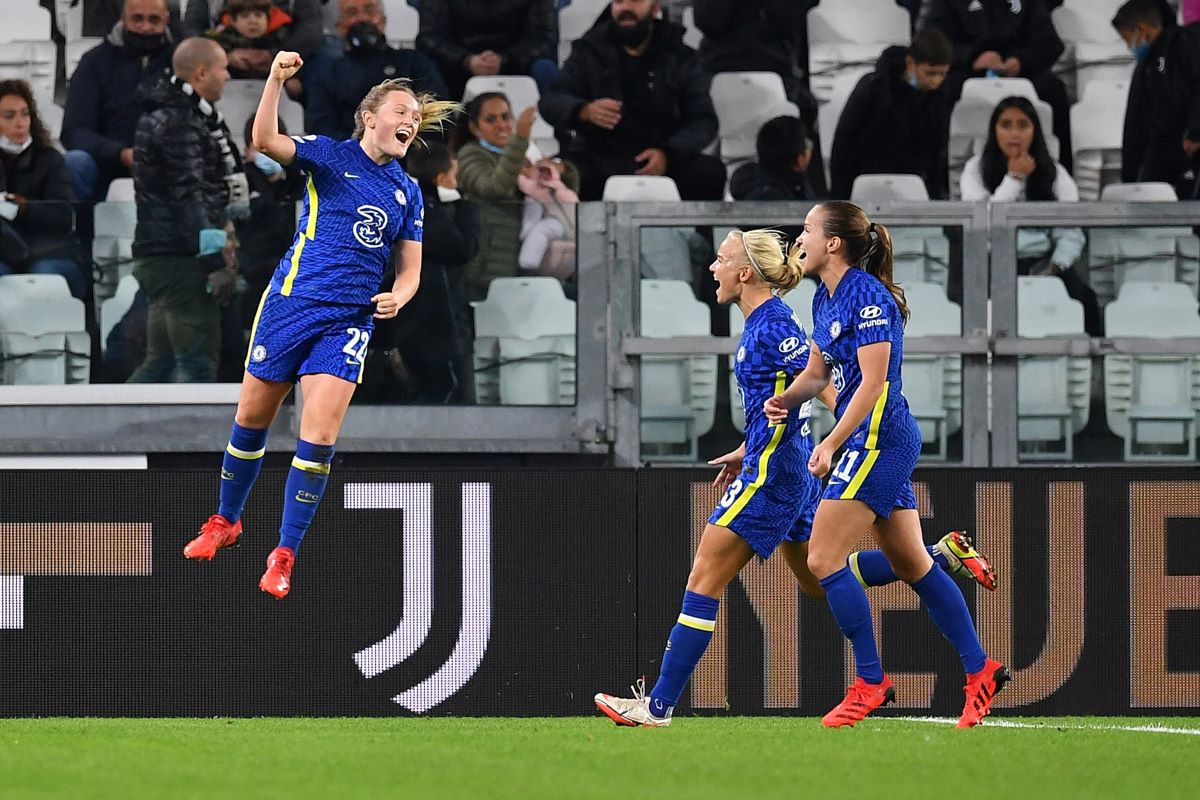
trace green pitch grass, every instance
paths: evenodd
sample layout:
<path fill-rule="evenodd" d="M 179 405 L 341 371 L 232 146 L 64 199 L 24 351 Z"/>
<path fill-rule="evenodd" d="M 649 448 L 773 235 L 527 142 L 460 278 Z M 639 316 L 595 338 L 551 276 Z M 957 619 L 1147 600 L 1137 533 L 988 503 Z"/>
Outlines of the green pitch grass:
<path fill-rule="evenodd" d="M 466 798 L 789 798 L 934 799 L 943 798 L 1197 798 L 1200 718 L 1016 718 L 964 732 L 940 723 L 884 719 L 866 721 L 853 730 L 823 730 L 814 718 L 679 718 L 670 729 L 621 729 L 599 717 L 542 719 L 72 719 L 0 720 L 0 798 L 189 798 L 193 797 Z M 1193 734 L 1124 730 L 1120 726 L 1189 729 Z"/>

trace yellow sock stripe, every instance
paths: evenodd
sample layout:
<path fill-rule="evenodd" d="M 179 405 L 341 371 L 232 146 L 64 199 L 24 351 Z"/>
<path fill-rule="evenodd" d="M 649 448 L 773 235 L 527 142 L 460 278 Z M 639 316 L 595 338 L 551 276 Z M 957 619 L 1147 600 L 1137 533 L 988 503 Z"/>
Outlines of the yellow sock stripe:
<path fill-rule="evenodd" d="M 260 299 L 252 324 L 250 331 L 244 364 L 245 369 L 249 367 L 251 355 L 253 348 L 258 325 L 267 296 L 270 291 L 270 285 L 264 291 Z"/>
<path fill-rule="evenodd" d="M 854 499 L 856 493 L 866 478 L 879 455 L 880 450 L 869 450 L 862 464 L 857 471 L 854 477 L 843 493 L 840 499 Z"/>
<path fill-rule="evenodd" d="M 856 551 L 851 553 L 848 559 L 848 564 L 851 570 L 861 585 L 865 588 L 870 588 L 864 579 L 860 571 L 858 560 L 859 553 Z"/>
<path fill-rule="evenodd" d="M 255 451 L 249 451 L 241 450 L 235 447 L 231 443 L 227 445 L 226 451 L 230 454 L 240 459 L 249 460 L 255 460 L 263 457 L 266 451 L 265 447 Z"/>
<path fill-rule="evenodd" d="M 680 613 L 678 619 L 678 623 L 696 629 L 704 631 L 711 632 L 715 630 L 716 620 L 708 620 Z"/>
<path fill-rule="evenodd" d="M 329 474 L 331 465 L 327 463 L 304 460 L 297 457 L 293 457 L 292 462 L 292 466 L 308 472 L 323 474 Z"/>
<path fill-rule="evenodd" d="M 890 381 L 885 381 L 881 395 L 877 400 L 873 408 L 870 420 L 868 436 L 865 445 L 866 449 L 871 450 L 875 449 L 877 446 L 880 423 L 888 398 L 890 385 Z"/>
<path fill-rule="evenodd" d="M 301 257 L 306 241 L 314 240 L 319 201 L 318 196 L 311 174 L 307 182 L 308 204 L 308 214 L 306 228 L 300 234 L 293 250 L 290 269 L 284 280 L 281 291 L 284 296 L 290 296 L 299 267 Z"/>
<path fill-rule="evenodd" d="M 746 487 L 733 504 L 716 522 L 717 526 L 727 527 L 737 515 L 746 505 L 766 479 L 769 459 L 776 449 L 784 434 L 787 427 L 786 423 L 781 423 L 775 426 L 771 438 L 758 462 L 758 472 L 750 485 Z M 775 395 L 782 394 L 786 387 L 786 372 L 780 371 L 776 373 Z"/>

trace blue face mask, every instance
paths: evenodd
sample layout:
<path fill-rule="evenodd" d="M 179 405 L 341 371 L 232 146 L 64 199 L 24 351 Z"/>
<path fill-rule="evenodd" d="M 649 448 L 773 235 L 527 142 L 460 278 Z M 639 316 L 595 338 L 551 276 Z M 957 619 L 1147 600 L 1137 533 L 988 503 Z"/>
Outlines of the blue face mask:
<path fill-rule="evenodd" d="M 1130 47 L 1129 49 L 1135 60 L 1140 62 L 1145 60 L 1148 56 L 1150 52 L 1151 44 L 1148 42 L 1140 42 L 1142 43 Z"/>
<path fill-rule="evenodd" d="M 256 152 L 254 158 L 254 163 L 267 177 L 271 177 L 283 171 L 283 167 L 275 161 L 261 152 Z"/>
<path fill-rule="evenodd" d="M 910 74 L 907 79 L 908 84 L 914 89 L 920 90 L 920 88 L 918 80 L 915 74 Z"/>

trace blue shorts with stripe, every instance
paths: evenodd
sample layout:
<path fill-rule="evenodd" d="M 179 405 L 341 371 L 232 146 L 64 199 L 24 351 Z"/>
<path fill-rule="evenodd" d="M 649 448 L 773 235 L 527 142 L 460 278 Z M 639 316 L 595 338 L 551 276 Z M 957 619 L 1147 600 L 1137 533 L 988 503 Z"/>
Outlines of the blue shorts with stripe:
<path fill-rule="evenodd" d="M 350 305 L 283 295 L 271 286 L 265 292 L 255 319 L 248 347 L 246 369 L 254 376 L 267 381 L 290 382 L 305 374 L 327 374 L 361 384 L 368 344 L 374 325 L 371 305 Z"/>
<path fill-rule="evenodd" d="M 712 524 L 728 528 L 746 541 L 761 558 L 768 559 L 781 542 L 806 542 L 810 538 L 815 511 L 821 495 L 821 482 L 813 476 L 792 476 L 787 483 L 772 481 L 759 485 L 753 484 L 754 474 L 743 472 L 729 487 L 708 520 Z"/>
<path fill-rule="evenodd" d="M 858 436 L 853 437 L 844 446 L 837 461 L 829 473 L 829 479 L 823 494 L 824 499 L 856 499 L 869 506 L 878 517 L 887 519 L 894 508 L 913 509 L 917 507 L 911 477 L 920 454 L 921 442 L 919 436 L 915 439 L 883 450 L 866 448 Z"/>

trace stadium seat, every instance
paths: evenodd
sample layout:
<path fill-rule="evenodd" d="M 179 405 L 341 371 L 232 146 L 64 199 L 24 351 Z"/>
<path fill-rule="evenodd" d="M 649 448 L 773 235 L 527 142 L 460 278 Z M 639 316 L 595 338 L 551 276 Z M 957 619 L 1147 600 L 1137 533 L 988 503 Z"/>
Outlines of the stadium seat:
<path fill-rule="evenodd" d="M 774 72 L 725 72 L 714 75 L 709 92 L 718 118 L 720 156 L 726 164 L 754 158 L 756 154 L 756 137 L 763 123 L 777 116 L 799 116 L 799 109 L 787 99 L 781 77 Z"/>
<path fill-rule="evenodd" d="M 645 458 L 696 461 L 699 436 L 712 429 L 715 411 L 717 357 L 713 355 L 644 355 L 640 362 L 641 392 L 640 398 L 642 454 Z M 641 336 L 656 338 L 711 335 L 711 319 L 708 307 L 697 300 L 688 284 L 682 281 L 641 280 Z"/>
<path fill-rule="evenodd" d="M 902 367 L 903 392 L 921 431 L 923 447 L 921 455 L 934 460 L 945 460 L 947 456 L 947 436 L 961 428 L 962 398 L 962 371 L 961 356 L 906 353 Z M 958 336 L 962 334 L 961 307 L 947 299 L 943 286 L 924 283 L 913 283 L 903 287 L 912 314 L 905 331 L 908 336 Z"/>
<path fill-rule="evenodd" d="M 127 178 L 116 178 L 110 184 L 107 191 L 106 201 L 111 202 L 134 203 L 136 198 L 133 177 Z"/>
<path fill-rule="evenodd" d="M 489 286 L 487 298 L 474 306 L 475 320 L 474 364 L 477 403 L 483 404 L 524 405 L 572 405 L 575 401 L 575 360 L 576 342 L 575 303 L 564 296 L 561 282 L 551 277 L 495 278 Z"/>
<path fill-rule="evenodd" d="M 680 201 L 680 194 L 674 180 L 668 176 L 636 175 L 613 175 L 606 179 L 603 191 L 602 198 L 605 202 L 660 201 Z"/>
<path fill-rule="evenodd" d="M 1058 355 L 1045 356 L 1025 355 L 1018 358 L 1018 446 L 1023 460 L 1046 459 L 1071 461 L 1073 456 L 1073 435 L 1083 429 L 1088 421 L 1092 370 L 1090 357 Z M 1063 282 L 1055 276 L 1018 276 L 1017 309 L 1017 336 L 1032 338 L 1052 336 L 1084 336 L 1083 305 L 1068 296 Z"/>
<path fill-rule="evenodd" d="M 1105 187 L 1100 197 L 1102 201 L 1149 202 L 1176 202 L 1178 197 L 1174 188 L 1171 184 L 1164 182 L 1142 182 L 1140 183 L 1119 183 Z"/>
<path fill-rule="evenodd" d="M 1101 84 L 1129 78 L 1135 62 L 1112 27 L 1110 21 L 1123 0 L 1065 0 L 1064 4 L 1050 12 L 1054 27 L 1066 47 L 1055 69 L 1064 79 L 1072 96 L 1082 99 L 1092 84 Z"/>
<path fill-rule="evenodd" d="M 532 106 L 537 107 L 540 95 L 534 78 L 522 75 L 497 75 L 495 76 L 472 76 L 466 83 L 462 100 L 464 104 L 480 94 L 493 91 L 503 93 L 508 99 L 515 119 L 524 109 Z M 544 156 L 552 156 L 558 152 L 559 146 L 551 127 L 539 114 L 535 118 L 531 139 Z"/>
<path fill-rule="evenodd" d="M 54 92 L 57 50 L 47 31 L 45 40 L 33 41 L 0 41 L 0 79 L 18 79 L 25 80 L 37 91 L 50 93 Z"/>
<path fill-rule="evenodd" d="M 386 30 L 385 34 L 389 44 L 394 47 L 412 49 L 415 45 L 415 40 L 419 31 L 419 11 L 415 8 L 408 4 L 407 0 L 382 0 L 386 17 Z M 334 2 L 329 4 L 336 8 L 339 4 Z"/>
<path fill-rule="evenodd" d="M 223 115 L 233 138 L 239 147 L 244 147 L 244 128 L 246 121 L 256 113 L 263 89 L 263 82 L 258 79 L 235 79 L 227 82 L 221 99 L 216 105 Z M 303 107 L 288 97 L 285 93 L 281 93 L 279 103 L 279 116 L 282 120 L 289 135 L 304 134 L 304 116 Z"/>
<path fill-rule="evenodd" d="M 47 384 L 86 383 L 89 377 L 90 339 L 85 327 L 85 311 L 83 302 L 72 297 L 66 281 L 60 275 L 0 275 L 0 384 L 42 385 Z"/>
<path fill-rule="evenodd" d="M 929 197 L 926 185 L 920 176 L 908 174 L 865 174 L 857 176 L 852 187 L 851 198 L 852 202 L 873 201 L 928 201 Z"/>
<path fill-rule="evenodd" d="M 610 6 L 610 0 L 572 0 L 570 4 L 560 9 L 558 17 L 559 23 L 559 63 L 562 64 L 570 54 L 571 43 L 580 37 L 590 29 L 604 10 Z"/>
<path fill-rule="evenodd" d="M 122 276 L 132 274 L 132 257 L 131 250 L 136 228 L 136 205 L 131 202 L 106 202 L 96 203 L 93 212 L 94 235 L 92 248 L 95 271 L 94 295 L 97 303 L 113 295 Z"/>
<path fill-rule="evenodd" d="M 1074 175 L 1081 201 L 1096 201 L 1104 188 L 1120 180 L 1122 136 L 1124 109 L 1124 98 L 1119 106 L 1112 104 L 1110 99 L 1094 91 L 1090 99 L 1086 99 L 1072 106 L 1070 113 L 1071 118 L 1074 165 Z"/>
<path fill-rule="evenodd" d="M 941 228 L 924 226 L 889 226 L 889 232 L 892 238 L 894 267 L 894 280 L 906 287 L 911 283 L 932 283 L 946 288 L 949 280 L 950 241 Z"/>
<path fill-rule="evenodd" d="M 698 49 L 703 39 L 703 34 L 698 28 L 695 23 L 695 15 L 694 8 L 689 4 L 681 13 L 679 21 L 685 31 L 683 39 L 684 44 L 694 49 Z"/>
<path fill-rule="evenodd" d="M 134 275 L 130 274 L 122 277 L 118 283 L 114 294 L 100 303 L 98 316 L 99 338 L 102 353 L 106 352 L 108 336 L 128 311 L 132 305 L 139 289 L 139 285 Z"/>
<path fill-rule="evenodd" d="M 103 41 L 102 37 L 82 37 L 75 39 L 68 39 L 64 46 L 65 73 L 68 84 L 83 55 Z"/>
<path fill-rule="evenodd" d="M 1106 419 L 1109 428 L 1125 440 L 1125 460 L 1175 460 L 1194 463 L 1197 419 L 1200 415 L 1200 357 L 1165 355 L 1141 356 L 1105 355 L 1104 359 Z M 1118 298 L 1105 309 L 1106 331 L 1109 336 L 1134 336 L 1159 338 L 1200 337 L 1200 323 L 1195 296 L 1176 283 L 1130 282 L 1122 286 Z"/>
<path fill-rule="evenodd" d="M 55 103 L 53 93 L 31 86 L 34 90 L 34 97 L 40 118 L 54 142 L 57 143 L 61 135 L 62 123 L 64 115 L 64 108 Z"/>
<path fill-rule="evenodd" d="M 0 25 L 0 42 L 25 41 L 49 41 L 51 37 L 51 13 L 36 0 L 5 0 L 5 13 L 3 25 Z"/>

